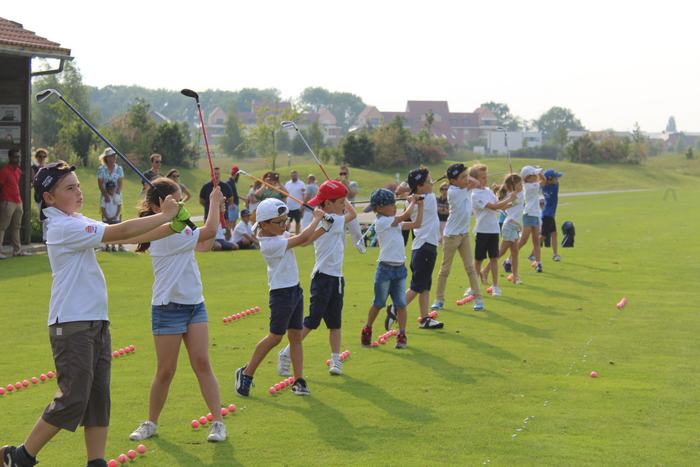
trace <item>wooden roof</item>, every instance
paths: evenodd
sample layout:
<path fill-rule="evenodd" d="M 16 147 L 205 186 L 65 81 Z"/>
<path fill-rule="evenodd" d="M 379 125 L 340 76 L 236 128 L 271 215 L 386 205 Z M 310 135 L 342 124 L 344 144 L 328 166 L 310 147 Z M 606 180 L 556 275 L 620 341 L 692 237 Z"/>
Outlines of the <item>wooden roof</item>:
<path fill-rule="evenodd" d="M 13 21 L 0 17 L 0 53 L 4 54 L 35 57 L 71 59 L 70 49 L 61 47 L 59 43 L 51 41 L 43 37 L 37 35 L 32 31 L 24 29 L 22 25 Z"/>

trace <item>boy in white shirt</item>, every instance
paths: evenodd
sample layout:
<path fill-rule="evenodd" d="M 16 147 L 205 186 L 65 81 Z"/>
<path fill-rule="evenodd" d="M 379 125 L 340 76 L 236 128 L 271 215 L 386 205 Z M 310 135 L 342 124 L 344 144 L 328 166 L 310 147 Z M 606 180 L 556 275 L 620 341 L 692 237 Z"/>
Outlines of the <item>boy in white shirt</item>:
<path fill-rule="evenodd" d="M 432 192 L 433 184 L 428 168 L 419 168 L 411 171 L 408 176 L 407 181 L 411 193 L 423 198 L 423 214 L 422 223 L 413 230 L 414 235 L 412 246 L 410 267 L 412 274 L 410 285 L 406 292 L 406 300 L 407 306 L 418 296 L 420 316 L 419 327 L 425 329 L 439 329 L 444 327 L 443 323 L 429 316 L 430 307 L 429 298 L 432 281 L 432 276 L 437 256 L 437 247 L 439 235 L 439 221 L 436 195 Z M 385 328 L 390 328 L 396 317 L 392 306 L 388 306 Z M 417 208 L 413 208 L 412 218 L 415 219 Z"/>
<path fill-rule="evenodd" d="M 324 216 L 323 210 L 318 209 L 314 210 L 314 220 L 300 235 L 292 236 L 286 229 L 288 206 L 282 201 L 275 198 L 267 198 L 258 205 L 256 213 L 257 220 L 252 230 L 258 233 L 261 251 L 267 264 L 269 292 L 270 320 L 269 333 L 257 344 L 249 362 L 235 371 L 235 392 L 242 396 L 248 397 L 255 372 L 269 352 L 280 343 L 286 333 L 289 340 L 291 361 L 294 368 L 295 381 L 292 386 L 292 392 L 297 395 L 309 395 L 310 392 L 303 377 L 303 351 L 302 347 L 303 311 L 303 292 L 299 284 L 298 268 L 292 248 L 306 244 L 311 237 Z M 330 223 L 325 219 L 322 228 L 326 231 L 330 229 Z"/>
<path fill-rule="evenodd" d="M 0 461 L 4 466 L 27 467 L 35 465 L 38 452 L 61 430 L 75 431 L 80 424 L 84 426 L 88 467 L 107 466 L 104 458 L 110 415 L 111 340 L 107 307 L 107 291 L 104 277 L 96 260 L 95 249 L 102 243 L 114 243 L 146 233 L 174 219 L 183 222 L 190 217 L 170 195 L 162 201 L 162 211 L 157 215 L 130 220 L 116 225 L 108 225 L 82 216 L 78 211 L 83 207 L 83 197 L 74 168 L 63 161 L 57 161 L 40 169 L 34 179 L 35 201 L 40 203 L 40 217 L 47 220 L 47 251 L 53 275 L 48 324 L 59 389 L 23 443 L 20 447 L 6 446 L 0 447 Z"/>
<path fill-rule="evenodd" d="M 540 223 L 541 209 L 539 201 L 539 193 L 540 187 L 547 181 L 542 174 L 542 169 L 528 165 L 523 167 L 520 174 L 523 180 L 524 196 L 525 206 L 522 219 L 523 231 L 519 243 L 519 250 L 527 243 L 530 236 L 532 236 L 533 248 L 533 259 L 537 262 L 536 269 L 538 273 L 542 272 L 540 240 Z"/>
<path fill-rule="evenodd" d="M 241 222 L 237 224 L 233 232 L 232 242 L 237 245 L 239 249 L 250 249 L 259 247 L 259 241 L 254 235 L 250 222 L 251 215 L 249 209 L 243 209 L 240 214 Z"/>
<path fill-rule="evenodd" d="M 118 224 L 121 220 L 121 211 L 122 205 L 121 194 L 116 192 L 116 185 L 112 180 L 105 182 L 105 191 L 109 198 L 109 202 L 105 200 L 105 197 L 101 197 L 101 206 L 102 222 L 111 225 Z M 104 251 L 117 251 L 116 245 L 105 245 Z M 119 251 L 125 251 L 123 246 L 119 244 Z"/>
<path fill-rule="evenodd" d="M 303 339 L 313 330 L 319 327 L 322 319 L 330 332 L 331 360 L 329 371 L 332 375 L 342 375 L 342 363 L 340 359 L 342 313 L 345 285 L 342 271 L 345 241 L 344 234 L 346 224 L 356 218 L 357 214 L 352 206 L 346 199 L 347 189 L 341 182 L 329 180 L 321 184 L 316 195 L 307 202 L 312 207 L 319 206 L 333 221 L 329 230 L 325 234 L 322 228 L 317 229 L 309 241 L 314 243 L 316 261 L 311 274 L 312 279 L 310 289 L 311 293 L 309 315 L 304 318 Z M 289 345 L 280 351 L 278 359 L 278 373 L 283 376 L 290 376 L 290 368 Z"/>
<path fill-rule="evenodd" d="M 493 296 L 499 296 L 503 294 L 498 286 L 498 278 L 499 238 L 500 227 L 498 221 L 498 211 L 510 207 L 517 196 L 516 192 L 499 201 L 491 189 L 487 187 L 487 166 L 480 164 L 470 167 L 469 175 L 478 180 L 479 186 L 472 191 L 472 205 L 477 218 L 474 230 L 476 234 L 475 251 L 475 269 L 480 272 L 483 284 L 487 283 L 487 274 L 481 273 L 481 265 L 483 260 L 489 257 L 489 265 L 486 270 L 491 269 L 493 281 Z"/>
<path fill-rule="evenodd" d="M 400 215 L 396 216 L 396 202 L 394 194 L 388 190 L 383 188 L 374 191 L 370 198 L 370 205 L 374 210 L 377 216 L 374 228 L 378 239 L 380 251 L 377 268 L 374 280 L 374 298 L 373 303 L 369 310 L 367 321 L 361 332 L 361 344 L 368 347 L 372 345 L 372 326 L 380 310 L 385 306 L 387 297 L 391 295 L 395 312 L 399 325 L 396 348 L 403 348 L 407 347 L 406 329 L 407 319 L 405 295 L 405 285 L 407 274 L 405 263 L 405 247 L 401 231 L 420 227 L 423 216 L 423 201 L 416 196 L 411 196 L 409 204 L 404 212 Z M 412 211 L 417 204 L 417 212 L 414 220 L 410 222 Z"/>
<path fill-rule="evenodd" d="M 443 241 L 443 257 L 439 273 L 435 302 L 431 308 L 438 311 L 444 307 L 446 285 L 455 253 L 459 251 L 462 261 L 470 283 L 469 294 L 475 297 L 473 309 L 477 311 L 483 310 L 483 302 L 469 238 L 470 218 L 472 209 L 471 198 L 472 190 L 479 185 L 479 181 L 469 176 L 467 169 L 462 163 L 456 163 L 449 166 L 447 170 L 447 177 L 449 181 L 449 186 L 447 195 L 449 206 L 449 215 L 445 227 Z"/>

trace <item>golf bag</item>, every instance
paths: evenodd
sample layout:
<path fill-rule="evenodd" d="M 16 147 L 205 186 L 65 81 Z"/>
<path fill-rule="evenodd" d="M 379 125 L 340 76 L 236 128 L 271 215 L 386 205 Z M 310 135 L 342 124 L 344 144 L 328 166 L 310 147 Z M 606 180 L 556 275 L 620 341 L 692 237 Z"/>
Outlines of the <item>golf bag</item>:
<path fill-rule="evenodd" d="M 563 248 L 574 247 L 575 228 L 573 222 L 569 221 L 565 221 L 562 225 L 561 229 L 563 234 L 561 245 Z"/>

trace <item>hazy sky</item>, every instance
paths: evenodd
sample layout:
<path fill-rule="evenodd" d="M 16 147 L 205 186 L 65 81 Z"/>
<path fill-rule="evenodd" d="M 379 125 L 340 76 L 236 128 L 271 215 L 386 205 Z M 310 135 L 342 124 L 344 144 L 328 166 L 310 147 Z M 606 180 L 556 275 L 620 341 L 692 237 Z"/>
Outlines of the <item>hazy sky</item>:
<path fill-rule="evenodd" d="M 675 116 L 679 129 L 700 130 L 700 6 L 691 1 L 563 1 L 385 1 L 379 0 L 327 1 L 160 1 L 5 1 L 0 8 L 0 15 L 71 49 L 87 84 L 99 86 L 110 84 L 137 84 L 152 88 L 237 89 L 244 87 L 277 87 L 284 97 L 297 97 L 306 86 L 321 86 L 331 90 L 352 92 L 381 110 L 403 110 L 407 99 L 448 100 L 452 111 L 471 111 L 483 102 L 491 100 L 507 103 L 515 114 L 531 120 L 554 105 L 570 107 L 589 129 L 630 129 L 636 120 L 645 131 L 662 131 L 670 114 Z"/>

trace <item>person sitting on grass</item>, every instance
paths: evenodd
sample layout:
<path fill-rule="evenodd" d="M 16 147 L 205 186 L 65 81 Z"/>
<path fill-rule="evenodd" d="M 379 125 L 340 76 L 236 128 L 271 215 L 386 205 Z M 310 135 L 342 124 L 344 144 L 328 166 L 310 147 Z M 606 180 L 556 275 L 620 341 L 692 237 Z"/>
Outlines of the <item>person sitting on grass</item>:
<path fill-rule="evenodd" d="M 233 232 L 232 242 L 238 246 L 238 249 L 254 249 L 259 248 L 260 242 L 254 234 L 250 223 L 251 219 L 251 212 L 247 209 L 243 209 L 240 214 L 241 222 L 237 224 Z"/>

